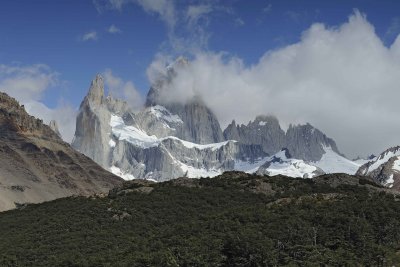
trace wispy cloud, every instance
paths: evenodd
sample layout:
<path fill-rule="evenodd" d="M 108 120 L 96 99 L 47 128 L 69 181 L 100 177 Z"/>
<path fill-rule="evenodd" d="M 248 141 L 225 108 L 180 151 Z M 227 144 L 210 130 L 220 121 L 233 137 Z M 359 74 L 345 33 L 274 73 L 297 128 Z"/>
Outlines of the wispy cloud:
<path fill-rule="evenodd" d="M 295 11 L 290 10 L 286 12 L 285 15 L 290 19 L 295 22 L 299 22 L 301 17 L 301 14 L 300 13 Z"/>
<path fill-rule="evenodd" d="M 133 110 L 139 110 L 143 105 L 143 100 L 139 92 L 132 81 L 125 81 L 121 78 L 113 74 L 112 69 L 106 69 L 103 73 L 105 84 L 112 95 L 116 97 L 126 99 L 128 104 L 130 105 Z"/>
<path fill-rule="evenodd" d="M 185 15 L 187 20 L 189 24 L 193 25 L 197 23 L 198 23 L 199 19 L 204 18 L 208 19 L 206 15 L 213 11 L 213 7 L 210 5 L 206 5 L 200 4 L 202 5 L 192 5 L 188 6 L 187 10 Z"/>
<path fill-rule="evenodd" d="M 245 25 L 245 23 L 243 19 L 241 18 L 236 18 L 235 20 L 235 24 L 239 26 L 241 26 Z"/>
<path fill-rule="evenodd" d="M 83 35 L 81 39 L 81 40 L 85 42 L 88 41 L 94 41 L 98 40 L 98 35 L 96 31 L 90 31 L 92 32 L 88 32 L 84 34 Z"/>
<path fill-rule="evenodd" d="M 262 9 L 263 13 L 270 13 L 272 10 L 272 4 L 269 4 Z"/>
<path fill-rule="evenodd" d="M 177 1 L 167 0 L 94 0 L 93 3 L 100 14 L 107 10 L 117 10 L 121 11 L 129 4 L 135 4 L 141 6 L 146 13 L 155 15 L 165 23 L 167 30 L 168 40 L 160 46 L 167 50 L 172 50 L 172 53 L 180 54 L 191 53 L 206 48 L 210 37 L 211 33 L 208 29 L 209 24 L 214 14 L 219 13 L 224 13 L 234 15 L 232 8 L 227 5 L 219 5 L 219 1 L 210 1 L 206 0 L 190 1 L 189 4 L 177 7 Z"/>
<path fill-rule="evenodd" d="M 93 3 L 97 11 L 100 13 L 104 12 L 106 10 L 117 10 L 121 11 L 127 4 L 132 4 L 132 3 L 136 4 L 140 6 L 147 12 L 151 14 L 157 14 L 167 25 L 169 29 L 173 29 L 175 27 L 176 19 L 175 13 L 176 11 L 174 5 L 174 1 L 168 0 L 93 0 Z"/>
<path fill-rule="evenodd" d="M 107 27 L 107 32 L 113 34 L 117 34 L 122 33 L 122 30 L 117 27 L 113 24 L 114 25 L 111 25 L 108 29 Z"/>

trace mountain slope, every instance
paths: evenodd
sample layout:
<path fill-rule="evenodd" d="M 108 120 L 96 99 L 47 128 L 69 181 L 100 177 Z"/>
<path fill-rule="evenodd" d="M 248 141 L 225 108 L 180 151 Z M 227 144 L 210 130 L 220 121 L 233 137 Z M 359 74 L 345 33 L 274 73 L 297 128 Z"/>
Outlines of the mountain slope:
<path fill-rule="evenodd" d="M 111 188 L 121 183 L 120 178 L 107 172 L 87 157 L 75 151 L 66 143 L 48 126 L 42 123 L 42 121 L 27 114 L 24 108 L 14 99 L 3 93 L 0 93 L 0 211 L 15 208 L 16 204 L 41 202 L 73 195 L 89 195 L 97 193 L 106 193 Z"/>
<path fill-rule="evenodd" d="M 372 177 L 375 181 L 385 186 L 393 188 L 399 191 L 400 187 L 400 146 L 396 146 L 388 149 L 383 152 L 378 156 L 372 159 L 360 167 L 357 172 L 358 175 L 364 175 Z"/>

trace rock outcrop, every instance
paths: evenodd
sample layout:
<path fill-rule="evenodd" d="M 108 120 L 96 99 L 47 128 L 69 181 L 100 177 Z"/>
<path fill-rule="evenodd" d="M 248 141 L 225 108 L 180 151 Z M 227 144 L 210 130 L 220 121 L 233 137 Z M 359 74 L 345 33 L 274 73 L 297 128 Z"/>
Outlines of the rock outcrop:
<path fill-rule="evenodd" d="M 61 134 L 59 130 L 57 122 L 55 120 L 51 120 L 49 123 L 49 127 L 61 138 L 62 138 Z"/>
<path fill-rule="evenodd" d="M 288 148 L 292 156 L 292 157 L 309 161 L 319 161 L 326 152 L 324 148 L 328 147 L 338 154 L 341 155 L 341 154 L 337 148 L 335 141 L 327 136 L 319 130 L 308 123 L 304 125 L 298 125 L 294 126 L 290 125 L 286 133 L 286 143 L 285 147 Z"/>
<path fill-rule="evenodd" d="M 74 150 L 66 143 L 47 125 L 40 120 L 30 116 L 18 102 L 4 93 L 0 93 L 0 211 L 15 208 L 18 204 L 42 202 L 73 195 L 86 195 L 106 193 L 113 187 L 122 182 L 120 178 L 106 171 L 87 157 Z"/>
<path fill-rule="evenodd" d="M 255 120 L 250 122 L 246 125 L 236 125 L 235 121 L 228 125 L 224 132 L 224 137 L 228 140 L 236 140 L 244 144 L 254 144 L 261 145 L 265 153 L 272 155 L 276 153 L 286 146 L 285 137 L 285 132 L 281 128 L 278 121 L 275 117 L 271 116 L 257 116 Z"/>
<path fill-rule="evenodd" d="M 399 191 L 400 187 L 400 146 L 396 146 L 388 149 L 383 152 L 378 156 L 374 158 L 370 161 L 361 166 L 358 170 L 356 174 L 358 175 L 362 175 L 371 177 L 376 182 L 386 187 L 393 188 Z"/>
<path fill-rule="evenodd" d="M 236 140 L 242 143 L 249 144 L 254 144 L 261 145 L 267 154 L 272 155 L 278 152 L 283 148 L 287 148 L 290 152 L 293 158 L 316 162 L 320 160 L 326 151 L 324 148 L 328 147 L 338 154 L 341 155 L 337 148 L 336 144 L 333 139 L 329 138 L 319 130 L 309 124 L 301 125 L 290 125 L 286 133 L 281 128 L 279 122 L 274 116 L 257 116 L 255 120 L 250 122 L 246 125 L 236 125 L 235 121 L 228 125 L 224 131 L 224 135 L 227 140 Z"/>

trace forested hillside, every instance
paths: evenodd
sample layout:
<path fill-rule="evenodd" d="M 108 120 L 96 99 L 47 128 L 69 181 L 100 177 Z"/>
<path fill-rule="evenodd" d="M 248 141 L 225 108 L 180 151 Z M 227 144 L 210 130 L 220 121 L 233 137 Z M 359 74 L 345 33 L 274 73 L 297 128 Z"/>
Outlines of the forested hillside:
<path fill-rule="evenodd" d="M 396 195 L 361 177 L 342 175 L 327 175 L 314 179 L 295 179 L 282 176 L 264 177 L 235 172 L 231 172 L 212 179 L 192 179 L 183 178 L 163 183 L 153 183 L 142 181 L 129 182 L 111 192 L 108 197 L 71 197 L 36 205 L 29 205 L 16 210 L 0 213 L 0 266 L 282 266 L 286 265 L 373 266 L 390 266 L 400 263 L 400 203 Z"/>

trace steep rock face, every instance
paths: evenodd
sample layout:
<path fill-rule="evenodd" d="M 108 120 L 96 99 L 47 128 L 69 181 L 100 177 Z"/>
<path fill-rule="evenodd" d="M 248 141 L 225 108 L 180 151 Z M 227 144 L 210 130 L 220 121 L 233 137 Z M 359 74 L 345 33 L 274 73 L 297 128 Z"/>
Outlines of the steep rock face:
<path fill-rule="evenodd" d="M 96 193 L 105 193 L 114 186 L 122 182 L 120 178 L 104 170 L 88 158 L 74 150 L 66 143 L 48 126 L 41 121 L 27 114 L 24 108 L 14 99 L 3 93 L 0 93 L 0 211 L 14 208 L 17 204 L 26 203 L 35 203 L 73 195 L 88 195 Z"/>
<path fill-rule="evenodd" d="M 383 152 L 378 156 L 372 159 L 368 162 L 361 166 L 358 170 L 356 174 L 359 175 L 369 176 L 373 178 L 376 182 L 384 186 L 392 188 L 399 190 L 400 188 L 400 146 L 396 146 L 388 149 Z"/>
<path fill-rule="evenodd" d="M 208 144 L 198 144 L 182 140 L 174 136 L 158 137 L 154 135 L 149 135 L 144 131 L 134 126 L 130 126 L 126 125 L 123 119 L 115 115 L 111 115 L 111 125 L 114 145 L 112 155 L 112 162 L 110 169 L 115 173 L 127 179 L 140 178 L 152 179 L 158 181 L 162 181 L 183 176 L 194 177 L 216 176 L 226 170 L 232 170 L 235 166 L 235 160 L 240 159 L 252 161 L 266 156 L 260 147 L 240 144 L 235 141 L 230 141 Z"/>
<path fill-rule="evenodd" d="M 271 116 L 257 116 L 255 120 L 250 122 L 246 125 L 236 125 L 234 120 L 224 131 L 224 135 L 227 140 L 236 140 L 242 143 L 249 144 L 257 144 L 261 145 L 267 154 L 272 155 L 284 148 L 288 148 L 293 158 L 309 161 L 319 161 L 325 153 L 325 147 L 330 147 L 334 151 L 340 155 L 335 142 L 320 131 L 309 124 L 304 125 L 290 126 L 286 133 L 281 128 L 277 119 Z"/>
<path fill-rule="evenodd" d="M 182 131 L 183 126 L 183 122 L 181 118 L 177 115 L 173 114 L 168 110 L 165 107 L 158 105 L 148 107 L 136 114 L 136 121 L 139 128 L 143 129 L 146 133 L 150 135 L 154 135 L 158 137 L 175 136 L 179 136 L 178 133 Z M 132 120 L 131 125 L 131 126 L 133 122 Z"/>
<path fill-rule="evenodd" d="M 199 97 L 195 97 L 186 103 L 184 104 L 171 101 L 167 102 L 162 98 L 162 93 L 167 93 L 170 86 L 173 86 L 171 82 L 176 76 L 176 69 L 183 68 L 189 64 L 187 60 L 183 58 L 178 58 L 178 60 L 168 67 L 165 76 L 163 76 L 151 87 L 147 96 L 146 105 L 147 107 L 156 106 L 163 106 L 170 112 L 180 117 L 183 122 L 182 126 L 176 129 L 175 136 L 184 140 L 200 144 L 216 143 L 224 140 L 223 134 L 219 122 L 214 114 L 203 102 Z"/>
<path fill-rule="evenodd" d="M 308 161 L 319 161 L 326 152 L 324 147 L 329 147 L 335 152 L 340 155 L 340 153 L 337 148 L 336 144 L 333 139 L 329 138 L 323 133 L 319 130 L 315 128 L 311 125 L 307 123 L 306 125 L 300 125 L 294 126 L 290 125 L 286 133 L 286 146 L 289 150 L 294 158 L 302 159 Z"/>
<path fill-rule="evenodd" d="M 76 130 L 74 138 L 72 142 L 72 147 L 89 157 L 102 166 L 107 166 L 110 161 L 109 153 L 110 155 L 109 145 L 111 129 L 110 124 L 109 125 L 111 113 L 122 114 L 128 110 L 128 107 L 126 103 L 122 101 L 114 99 L 110 96 L 104 98 L 104 85 L 103 78 L 98 74 L 91 83 L 88 93 L 81 104 L 80 107 L 76 122 Z"/>
<path fill-rule="evenodd" d="M 226 140 L 236 140 L 242 143 L 247 144 L 254 144 L 261 145 L 265 153 L 271 155 L 276 153 L 286 145 L 285 138 L 285 132 L 281 129 L 278 121 L 275 117 L 271 116 L 257 116 L 255 120 L 250 122 L 246 125 L 236 125 L 235 120 L 224 130 L 224 136 Z"/>

